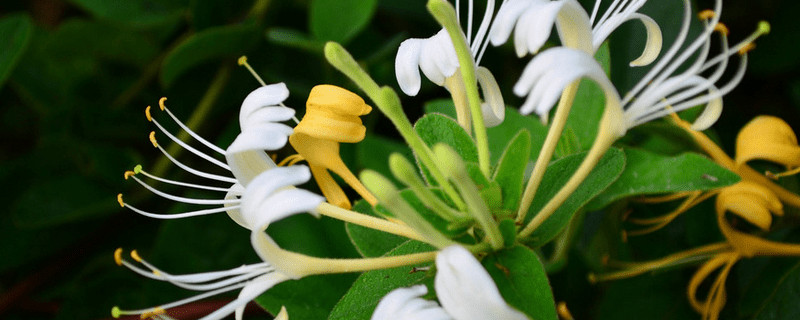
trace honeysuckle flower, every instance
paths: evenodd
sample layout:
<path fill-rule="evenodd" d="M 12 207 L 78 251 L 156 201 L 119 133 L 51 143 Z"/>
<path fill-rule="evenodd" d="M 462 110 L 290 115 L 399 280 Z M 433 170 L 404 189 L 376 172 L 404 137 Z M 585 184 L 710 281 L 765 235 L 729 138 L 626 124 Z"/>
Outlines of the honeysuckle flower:
<path fill-rule="evenodd" d="M 774 177 L 790 175 L 800 172 L 800 146 L 793 130 L 786 122 L 779 118 L 771 116 L 759 116 L 749 122 L 739 133 L 737 137 L 736 152 L 736 156 L 735 160 L 738 165 L 754 160 L 764 160 L 780 164 L 786 167 L 788 171 L 781 174 L 767 174 Z"/>
<path fill-rule="evenodd" d="M 237 299 L 203 318 L 204 319 L 220 319 L 234 312 L 237 320 L 241 319 L 245 304 L 269 289 L 276 284 L 293 278 L 279 271 L 268 261 L 256 264 L 242 266 L 231 270 L 184 275 L 174 275 L 164 272 L 140 257 L 136 251 L 131 251 L 131 257 L 145 267 L 144 269 L 121 258 L 122 248 L 115 251 L 115 261 L 139 274 L 149 278 L 169 282 L 181 288 L 205 292 L 198 295 L 154 308 L 125 311 L 115 307 L 111 313 L 115 316 L 140 313 L 143 317 L 155 313 L 159 313 L 169 308 L 206 298 L 221 293 L 242 288 Z M 261 232 L 271 223 L 297 213 L 308 212 L 316 215 L 316 207 L 323 202 L 324 198 L 309 191 L 292 187 L 309 181 L 311 174 L 306 166 L 279 167 L 264 171 L 249 182 L 242 196 L 241 205 L 242 216 L 245 225 L 257 227 L 253 232 Z"/>
<path fill-rule="evenodd" d="M 420 69 L 429 80 L 440 86 L 444 86 L 451 93 L 458 112 L 459 123 L 469 131 L 470 125 L 470 120 L 463 80 L 459 70 L 464 66 L 460 65 L 452 39 L 446 30 L 442 29 L 432 37 L 423 39 L 417 38 L 408 39 L 402 42 L 398 50 L 395 62 L 395 70 L 398 83 L 402 91 L 409 96 L 414 96 L 419 92 L 421 84 Z M 495 8 L 495 0 L 488 0 L 481 23 L 473 37 L 472 27 L 473 13 L 473 1 L 469 0 L 466 40 L 472 59 L 472 65 L 466 66 L 474 70 L 485 100 L 481 105 L 481 110 L 486 127 L 492 127 L 501 123 L 504 118 L 504 102 L 495 78 L 487 68 L 478 66 L 488 43 L 488 34 Z M 456 0 L 456 14 L 461 3 Z"/>
<path fill-rule="evenodd" d="M 443 249 L 437 256 L 436 261 L 437 273 L 435 277 L 434 284 L 441 307 L 436 302 L 420 298 L 427 293 L 427 289 L 424 285 L 395 289 L 384 297 L 379 303 L 372 316 L 371 320 L 398 319 L 452 319 L 459 320 L 482 319 L 527 319 L 529 318 L 506 303 L 500 294 L 496 285 L 487 272 L 469 251 L 460 246 L 455 245 Z"/>
<path fill-rule="evenodd" d="M 377 202 L 375 198 L 361 183 L 343 162 L 339 154 L 339 143 L 357 143 L 364 139 L 366 130 L 359 117 L 368 114 L 372 109 L 361 97 L 345 89 L 330 85 L 318 85 L 311 89 L 307 103 L 306 114 L 294 130 L 289 139 L 290 144 L 298 152 L 299 156 L 307 162 L 316 181 L 328 202 L 346 209 L 351 207 L 350 201 L 328 171 L 332 171 L 338 175 L 367 201 L 373 205 Z"/>
<path fill-rule="evenodd" d="M 645 28 L 647 36 L 643 52 L 640 57 L 631 62 L 631 66 L 644 66 L 655 60 L 661 48 L 662 38 L 659 26 L 652 18 L 637 12 L 646 2 L 646 0 L 621 1 L 614 0 L 600 19 L 595 23 L 601 0 L 596 0 L 591 18 L 576 0 L 509 0 L 498 12 L 495 24 L 490 33 L 489 37 L 493 45 L 498 46 L 506 42 L 513 31 L 515 49 L 518 56 L 538 53 L 550 35 L 553 24 L 557 27 L 558 33 L 563 45 L 593 54 L 615 29 L 627 21 L 639 20 Z"/>
<path fill-rule="evenodd" d="M 266 154 L 264 150 L 276 150 L 283 147 L 292 131 L 291 127 L 280 123 L 292 119 L 295 111 L 282 105 L 289 93 L 285 84 L 279 83 L 260 87 L 249 94 L 243 102 L 240 111 L 240 120 L 241 132 L 227 149 L 222 149 L 195 133 L 177 118 L 165 105 L 166 98 L 162 98 L 159 102 L 160 109 L 166 112 L 174 122 L 199 143 L 212 150 L 211 154 L 205 153 L 183 142 L 167 130 L 151 114 L 149 106 L 146 110 L 146 118 L 154 123 L 163 134 L 186 150 L 219 167 L 230 172 L 228 176 L 209 173 L 189 167 L 176 159 L 160 146 L 155 137 L 155 132 L 151 132 L 150 137 L 152 144 L 162 152 L 174 164 L 195 176 L 220 183 L 231 184 L 228 188 L 170 180 L 150 174 L 138 166 L 132 171 L 125 172 L 125 178 L 132 178 L 143 186 L 157 195 L 181 203 L 218 206 L 216 208 L 204 209 L 176 214 L 158 214 L 145 211 L 124 202 L 121 193 L 117 199 L 120 205 L 148 217 L 164 219 L 171 219 L 225 212 L 236 222 L 246 228 L 250 228 L 241 217 L 239 197 L 251 180 L 261 172 L 277 167 L 271 158 Z M 213 199 L 198 199 L 175 196 L 156 189 L 137 177 L 139 173 L 152 179 L 169 184 L 198 189 L 220 192 L 226 192 L 224 197 Z M 213 154 L 224 155 L 226 162 L 218 160 Z"/>

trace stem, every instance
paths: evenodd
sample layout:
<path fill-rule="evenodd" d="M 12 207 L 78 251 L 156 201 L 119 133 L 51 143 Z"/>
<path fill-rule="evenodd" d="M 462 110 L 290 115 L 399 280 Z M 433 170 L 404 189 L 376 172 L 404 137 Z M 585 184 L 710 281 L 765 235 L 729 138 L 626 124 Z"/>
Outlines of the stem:
<path fill-rule="evenodd" d="M 693 262 L 716 254 L 730 248 L 730 245 L 724 242 L 720 242 L 678 253 L 656 260 L 650 262 L 629 264 L 625 266 L 630 269 L 601 275 L 590 274 L 588 279 L 592 282 L 614 280 L 627 278 L 643 274 L 647 272 L 674 266 L 681 264 Z"/>
<path fill-rule="evenodd" d="M 411 239 L 425 242 L 426 240 L 408 226 L 402 225 L 378 218 L 360 213 L 348 210 L 326 203 L 321 203 L 317 208 L 318 212 L 323 215 L 346 222 L 381 231 L 405 237 Z"/>
<path fill-rule="evenodd" d="M 569 251 L 575 237 L 583 221 L 583 212 L 581 211 L 574 215 L 567 227 L 556 239 L 554 243 L 554 250 L 552 256 L 544 262 L 545 269 L 547 273 L 551 273 L 559 271 L 566 265 Z"/>
<path fill-rule="evenodd" d="M 613 116 L 612 108 L 607 105 L 599 125 L 598 134 L 592 146 L 583 161 L 564 186 L 558 192 L 537 214 L 523 230 L 519 233 L 518 238 L 526 238 L 558 209 L 586 178 L 612 144 L 619 136 L 614 129 L 616 127 L 614 121 L 622 120 Z"/>
<path fill-rule="evenodd" d="M 196 107 L 194 108 L 194 112 L 186 123 L 186 127 L 196 128 L 205 120 L 222 92 L 230 77 L 231 66 L 225 63 L 218 71 L 214 77 L 214 79 Z M 153 167 L 152 174 L 160 176 L 165 172 L 171 162 L 166 157 L 162 156 Z M 176 157 L 184 150 L 177 143 L 172 143 L 167 149 L 168 153 Z M 183 141 L 189 138 L 189 134 L 182 130 L 176 137 Z"/>
<path fill-rule="evenodd" d="M 453 43 L 459 63 L 459 68 L 463 81 L 468 103 L 470 108 L 473 127 L 477 145 L 479 160 L 479 165 L 484 175 L 490 176 L 490 164 L 488 144 L 488 138 L 481 108 L 480 98 L 477 86 L 477 79 L 475 73 L 475 63 L 465 39 L 456 16 L 454 7 L 448 2 L 441 0 L 429 0 L 427 5 L 428 9 L 434 17 L 447 31 Z"/>
<path fill-rule="evenodd" d="M 536 192 L 542 180 L 548 164 L 555 150 L 565 125 L 579 85 L 579 81 L 576 81 L 565 88 L 558 105 L 552 123 L 536 162 L 531 176 L 527 184 L 522 196 L 517 214 L 516 222 L 520 224 L 524 223 L 527 213 L 531 205 Z"/>

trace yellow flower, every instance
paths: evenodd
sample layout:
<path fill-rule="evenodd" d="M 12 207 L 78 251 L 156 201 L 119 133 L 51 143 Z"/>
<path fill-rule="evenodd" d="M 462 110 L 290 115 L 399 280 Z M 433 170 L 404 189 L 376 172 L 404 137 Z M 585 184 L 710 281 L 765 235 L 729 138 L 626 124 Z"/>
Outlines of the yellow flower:
<path fill-rule="evenodd" d="M 742 129 L 737 137 L 736 152 L 736 156 L 735 161 L 737 165 L 741 165 L 749 161 L 756 160 L 763 160 L 777 163 L 786 166 L 789 171 L 775 176 L 781 176 L 795 174 L 800 172 L 800 147 L 796 136 L 792 129 L 786 122 L 779 118 L 771 116 L 759 116 L 752 120 Z"/>
<path fill-rule="evenodd" d="M 330 203 L 346 209 L 351 207 L 350 201 L 328 171 L 332 171 L 338 175 L 367 201 L 374 206 L 378 202 L 347 167 L 342 160 L 339 153 L 339 142 L 355 143 L 364 139 L 366 130 L 359 117 L 367 114 L 373 109 L 363 101 L 358 95 L 342 88 L 330 85 L 318 85 L 311 90 L 307 103 L 306 115 L 294 129 L 294 133 L 289 138 L 289 142 L 301 157 L 307 161 L 313 175 L 323 194 Z"/>

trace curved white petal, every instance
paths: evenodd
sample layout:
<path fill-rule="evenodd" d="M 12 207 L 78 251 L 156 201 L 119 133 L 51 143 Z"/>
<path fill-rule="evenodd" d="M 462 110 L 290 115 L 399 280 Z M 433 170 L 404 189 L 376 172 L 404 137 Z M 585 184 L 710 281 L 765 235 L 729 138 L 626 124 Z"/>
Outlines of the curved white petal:
<path fill-rule="evenodd" d="M 477 80 L 481 88 L 483 96 L 485 102 L 481 104 L 481 108 L 485 125 L 488 127 L 493 127 L 502 123 L 505 116 L 505 104 L 499 87 L 495 79 L 489 70 L 484 67 L 477 67 L 476 72 Z"/>
<path fill-rule="evenodd" d="M 557 2 L 559 5 L 558 15 L 556 20 L 558 29 L 559 36 L 564 46 L 581 50 L 590 53 L 594 53 L 595 49 L 592 45 L 592 32 L 588 13 L 583 8 L 576 0 L 565 0 Z"/>
<path fill-rule="evenodd" d="M 249 150 L 230 153 L 232 152 L 226 152 L 226 161 L 229 165 L 232 173 L 238 182 L 244 186 L 248 185 L 252 179 L 263 172 L 277 167 L 273 160 L 262 150 Z"/>
<path fill-rule="evenodd" d="M 249 118 L 252 113 L 264 107 L 275 106 L 284 101 L 289 95 L 288 89 L 284 83 L 278 83 L 261 87 L 251 92 L 245 99 L 242 104 L 239 115 L 240 125 L 244 131 L 242 124 L 248 123 L 247 118 Z M 278 121 L 284 121 L 292 118 L 290 117 L 283 119 L 276 119 Z"/>
<path fill-rule="evenodd" d="M 721 115 L 723 107 L 722 95 L 717 97 L 710 100 L 705 107 L 705 108 L 692 125 L 691 128 L 696 131 L 702 131 L 707 129 L 713 125 L 717 121 Z M 714 88 L 708 91 L 710 96 L 715 95 L 716 88 Z"/>
<path fill-rule="evenodd" d="M 619 109 L 619 96 L 615 89 L 600 66 L 591 55 L 579 50 L 563 47 L 557 47 L 546 50 L 535 57 L 526 67 L 514 88 L 514 93 L 520 96 L 528 95 L 528 99 L 520 108 L 520 113 L 527 114 L 536 111 L 540 116 L 547 113 L 560 96 L 564 88 L 571 83 L 583 77 L 590 78 L 599 84 L 606 94 L 607 104 L 615 104 Z M 560 68 L 553 68 L 554 64 Z"/>
<path fill-rule="evenodd" d="M 252 280 L 243 288 L 236 300 L 233 301 L 200 319 L 201 320 L 216 320 L 224 318 L 232 313 L 236 312 L 236 318 L 237 320 L 241 319 L 241 314 L 245 305 L 252 300 L 275 285 L 284 281 L 289 280 L 289 278 L 282 274 L 277 272 L 273 272 L 258 277 Z"/>
<path fill-rule="evenodd" d="M 395 61 L 395 72 L 398 83 L 401 89 L 406 95 L 415 96 L 419 91 L 421 84 L 421 79 L 419 71 L 420 55 L 422 44 L 425 39 L 418 39 L 412 38 L 402 42 L 398 50 Z"/>
<path fill-rule="evenodd" d="M 248 229 L 252 230 L 252 226 L 248 225 L 241 213 L 240 206 L 231 204 L 225 204 L 225 207 L 234 207 L 226 211 L 230 218 L 235 222 L 241 226 Z M 244 188 L 241 184 L 237 183 L 231 186 L 225 196 L 224 200 L 232 200 L 239 199 L 244 192 Z"/>
<path fill-rule="evenodd" d="M 406 288 L 399 288 L 392 291 L 382 298 L 372 315 L 371 320 L 414 320 L 418 319 L 433 320 L 447 320 L 452 319 L 436 302 L 420 298 L 427 293 L 427 288 L 423 285 L 417 285 Z"/>
<path fill-rule="evenodd" d="M 504 44 L 510 36 L 519 18 L 525 11 L 532 1 L 527 0 L 511 0 L 502 4 L 495 18 L 495 20 L 489 33 L 489 39 L 493 46 L 498 46 Z"/>
<path fill-rule="evenodd" d="M 250 113 L 246 118 L 240 121 L 246 121 L 239 124 L 243 131 L 246 131 L 261 124 L 268 123 L 276 123 L 290 120 L 295 114 L 295 110 L 287 107 L 279 106 L 271 106 L 260 108 Z"/>
<path fill-rule="evenodd" d="M 288 136 L 292 134 L 293 129 L 285 124 L 277 123 L 262 123 L 255 127 L 251 127 L 240 133 L 231 145 L 226 150 L 226 155 L 236 153 L 253 150 L 274 150 L 281 149 L 287 143 Z"/>
<path fill-rule="evenodd" d="M 254 232 L 265 228 L 268 224 L 294 214 L 306 212 L 315 213 L 314 209 L 324 201 L 323 197 L 302 189 L 284 188 L 307 182 L 311 176 L 309 169 L 305 166 L 299 165 L 298 166 L 280 167 L 263 172 L 248 185 L 242 197 L 241 211 L 245 220 Z"/>
<path fill-rule="evenodd" d="M 620 24 L 632 20 L 639 20 L 645 28 L 647 38 L 644 47 L 642 54 L 637 58 L 630 62 L 630 66 L 644 66 L 649 64 L 656 60 L 661 50 L 663 43 L 663 38 L 660 28 L 656 22 L 648 16 L 638 13 L 633 13 L 627 16 L 616 16 L 609 18 L 606 22 L 595 29 L 593 36 L 593 44 L 595 51 Z"/>
<path fill-rule="evenodd" d="M 435 279 L 435 286 L 438 298 L 445 310 L 456 320 L 487 319 L 523 320 L 528 319 L 524 314 L 514 309 L 505 302 L 491 277 L 469 251 L 459 246 L 451 246 L 444 249 L 438 254 L 436 259 L 437 273 Z"/>
<path fill-rule="evenodd" d="M 419 67 L 428 79 L 442 87 L 446 78 L 453 75 L 458 67 L 458 62 L 452 42 L 447 31 L 443 29 L 435 35 L 429 38 L 423 40 L 419 61 Z"/>

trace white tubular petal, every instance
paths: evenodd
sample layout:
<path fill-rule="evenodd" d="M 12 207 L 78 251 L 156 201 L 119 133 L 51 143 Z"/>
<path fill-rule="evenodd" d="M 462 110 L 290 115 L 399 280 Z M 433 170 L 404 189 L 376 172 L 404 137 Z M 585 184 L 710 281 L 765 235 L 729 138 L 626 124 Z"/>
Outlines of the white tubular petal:
<path fill-rule="evenodd" d="M 438 319 L 452 319 L 446 312 L 433 301 L 422 299 L 421 296 L 427 294 L 427 288 L 423 285 L 418 285 L 407 288 L 399 288 L 392 291 L 382 298 L 372 315 L 371 320 L 408 320 L 423 319 L 427 320 Z"/>
<path fill-rule="evenodd" d="M 421 78 L 419 73 L 420 55 L 423 39 L 415 39 L 411 38 L 402 42 L 397 53 L 395 63 L 395 71 L 398 83 L 401 89 L 406 95 L 415 96 L 419 91 L 421 83 Z"/>
<path fill-rule="evenodd" d="M 442 29 L 440 32 L 430 38 L 423 40 L 419 61 L 419 66 L 427 78 L 438 85 L 442 87 L 446 78 L 453 75 L 458 67 L 458 63 L 452 42 L 446 30 Z"/>
<path fill-rule="evenodd" d="M 240 205 L 235 206 L 226 204 L 225 207 L 230 208 L 226 212 L 232 220 L 244 228 L 252 230 L 252 226 L 248 225 L 241 213 Z M 237 183 L 230 187 L 224 199 L 227 200 L 240 199 L 245 189 L 241 184 Z"/>
<path fill-rule="evenodd" d="M 618 94 L 600 66 L 591 55 L 579 50 L 563 47 L 557 47 L 546 50 L 535 57 L 526 67 L 514 88 L 515 94 L 522 96 L 527 94 L 528 98 L 520 109 L 521 113 L 528 114 L 534 111 L 541 115 L 546 114 L 557 100 L 566 86 L 574 81 L 584 77 L 591 79 L 598 83 L 606 94 L 606 105 L 612 104 L 619 107 L 619 98 Z M 561 68 L 553 68 L 554 64 Z"/>
<path fill-rule="evenodd" d="M 249 150 L 232 153 L 227 151 L 226 155 L 226 160 L 230 165 L 231 171 L 238 182 L 244 186 L 248 186 L 249 182 L 261 173 L 277 167 L 273 160 L 263 151 L 259 150 Z"/>
<path fill-rule="evenodd" d="M 436 259 L 437 273 L 435 279 L 435 286 L 438 298 L 445 310 L 456 320 L 487 319 L 503 319 L 507 320 L 522 319 L 529 319 L 525 315 L 508 305 L 501 296 L 497 287 L 490 276 L 469 251 L 459 246 L 451 246 L 444 249 L 438 254 Z"/>
<path fill-rule="evenodd" d="M 486 127 L 493 127 L 502 123 L 505 115 L 505 104 L 499 87 L 495 79 L 489 70 L 484 67 L 478 67 L 476 71 L 477 80 L 481 88 L 485 102 L 481 104 L 481 106 L 484 122 Z"/>
<path fill-rule="evenodd" d="M 247 119 L 251 116 L 252 113 L 264 107 L 271 106 L 275 106 L 283 102 L 289 95 L 288 89 L 284 83 L 278 83 L 260 87 L 249 94 L 242 103 L 239 116 L 240 126 L 244 129 L 243 123 L 244 124 L 248 123 Z M 292 118 L 290 117 L 279 121 L 281 122 Z"/>
<path fill-rule="evenodd" d="M 202 318 L 199 320 L 215 320 L 222 319 L 237 310 L 236 320 L 242 319 L 239 309 L 244 307 L 247 303 L 255 298 L 275 285 L 284 281 L 289 280 L 289 278 L 284 275 L 277 272 L 273 272 L 259 277 L 248 283 L 242 290 L 236 300 L 229 303 L 221 308 Z"/>
<path fill-rule="evenodd" d="M 583 8 L 576 0 L 564 0 L 557 3 L 558 4 L 557 19 L 557 24 L 559 36 L 564 46 L 578 49 L 590 53 L 594 53 L 594 48 L 592 45 L 592 32 L 588 13 Z"/>
<path fill-rule="evenodd" d="M 504 44 L 508 39 L 517 22 L 520 17 L 526 10 L 530 4 L 530 1 L 524 0 L 511 0 L 502 4 L 498 12 L 489 34 L 489 39 L 493 46 L 498 46 Z"/>
<path fill-rule="evenodd" d="M 309 169 L 305 166 L 298 166 L 280 167 L 269 170 L 256 177 L 246 189 L 242 199 L 242 212 L 247 225 L 252 226 L 252 230 L 262 230 L 270 223 L 294 214 L 306 212 L 315 212 L 314 210 L 325 198 L 303 189 L 284 189 L 284 188 L 307 182 L 311 176 Z"/>
<path fill-rule="evenodd" d="M 713 125 L 719 118 L 721 114 L 723 107 L 722 97 L 720 96 L 710 100 L 703 111 L 698 117 L 692 125 L 691 129 L 698 131 L 702 131 L 707 129 Z M 709 90 L 709 95 L 713 94 L 712 90 Z"/>

